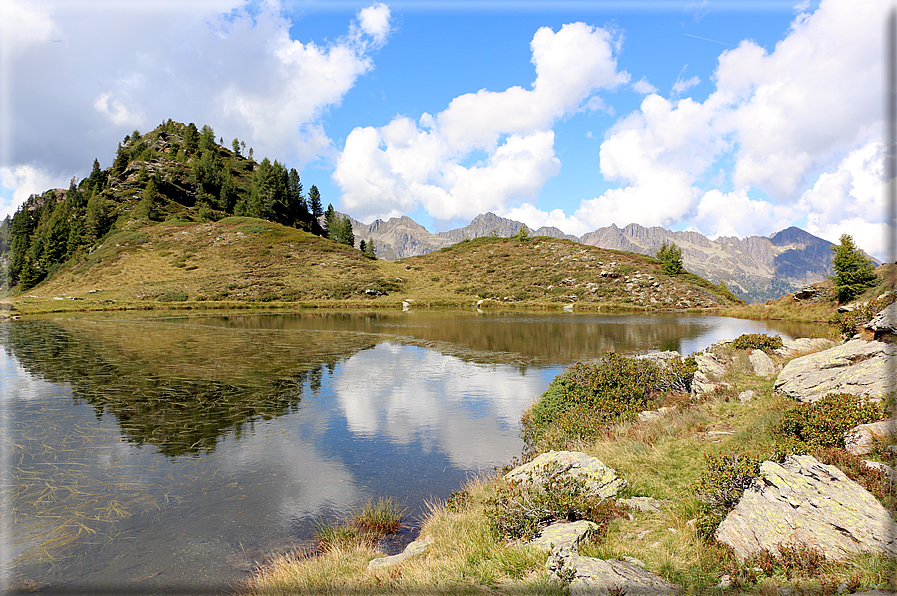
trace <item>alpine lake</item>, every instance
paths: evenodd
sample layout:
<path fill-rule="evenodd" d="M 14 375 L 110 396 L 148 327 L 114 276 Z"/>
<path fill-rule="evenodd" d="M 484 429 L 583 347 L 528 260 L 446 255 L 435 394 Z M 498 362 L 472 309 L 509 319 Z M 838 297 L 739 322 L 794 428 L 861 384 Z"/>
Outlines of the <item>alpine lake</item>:
<path fill-rule="evenodd" d="M 247 311 L 102 313 L 42 317 L 0 324 L 0 586 L 6 591 L 69 594 L 228 594 L 258 565 L 274 554 L 311 547 L 318 524 L 340 520 L 372 498 L 388 497 L 406 509 L 407 528 L 381 545 L 390 554 L 411 540 L 429 505 L 443 501 L 472 475 L 490 473 L 522 453 L 518 419 L 567 365 L 611 351 L 628 354 L 677 349 L 683 356 L 745 333 L 771 333 L 788 338 L 813 335 L 816 326 L 686 314 L 612 314 L 551 312 L 405 311 L 309 311 L 269 313 Z"/>

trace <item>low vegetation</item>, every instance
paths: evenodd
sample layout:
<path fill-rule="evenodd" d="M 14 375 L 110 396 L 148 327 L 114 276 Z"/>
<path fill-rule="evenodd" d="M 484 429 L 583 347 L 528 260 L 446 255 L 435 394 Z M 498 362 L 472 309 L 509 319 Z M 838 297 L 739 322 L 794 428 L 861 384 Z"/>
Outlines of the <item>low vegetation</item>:
<path fill-rule="evenodd" d="M 254 594 L 280 594 L 303 588 L 332 593 L 414 592 L 564 594 L 567 587 L 549 581 L 545 565 L 547 554 L 525 547 L 524 542 L 553 520 L 592 519 L 601 529 L 580 550 L 582 555 L 603 558 L 633 557 L 644 562 L 647 569 L 682 587 L 684 593 L 723 593 L 718 586 L 725 575 L 731 593 L 775 594 L 782 586 L 803 594 L 835 594 L 839 589 L 864 590 L 888 587 L 895 569 L 893 560 L 874 555 L 856 555 L 844 561 L 830 561 L 806 545 L 787 546 L 741 561 L 712 537 L 716 527 L 758 475 L 761 461 L 807 452 L 840 468 L 868 489 L 897 516 L 897 504 L 890 481 L 881 473 L 866 467 L 843 449 L 843 427 L 877 419 L 894 404 L 871 404 L 846 395 L 831 395 L 816 404 L 798 404 L 772 392 L 772 380 L 755 376 L 747 358 L 750 350 L 776 346 L 773 339 L 746 335 L 739 344 L 717 349 L 720 356 L 730 362 L 724 380 L 730 387 L 696 403 L 683 394 L 694 364 L 671 370 L 656 363 L 609 354 L 592 363 L 580 363 L 563 372 L 524 417 L 531 457 L 548 448 L 573 448 L 599 458 L 630 483 L 618 497 L 647 496 L 665 502 L 659 513 L 627 510 L 613 500 L 599 501 L 585 496 L 579 483 L 556 476 L 544 491 L 498 477 L 480 477 L 452 494 L 443 506 L 434 505 L 420 532 L 434 541 L 426 552 L 395 567 L 367 571 L 367 561 L 379 555 L 368 547 L 329 552 L 315 558 L 283 560 L 254 578 L 246 590 Z M 640 421 L 634 413 L 663 404 L 669 408 L 662 418 Z M 736 396 L 748 388 L 757 396 L 744 404 Z M 354 561 L 338 569 L 340 556 Z M 868 457 L 885 457 L 884 448 Z M 785 359 L 773 352 L 771 356 L 780 363 Z"/>

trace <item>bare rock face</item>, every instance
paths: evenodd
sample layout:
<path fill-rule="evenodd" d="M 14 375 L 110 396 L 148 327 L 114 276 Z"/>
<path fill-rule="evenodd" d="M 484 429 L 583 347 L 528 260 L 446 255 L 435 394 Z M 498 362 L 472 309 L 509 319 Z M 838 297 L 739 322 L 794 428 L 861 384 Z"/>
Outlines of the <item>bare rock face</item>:
<path fill-rule="evenodd" d="M 635 596 L 651 596 L 672 595 L 680 593 L 678 587 L 630 562 L 613 559 L 604 560 L 561 551 L 549 558 L 548 567 L 551 574 L 556 577 L 570 579 L 569 590 L 570 595 L 586 594 L 593 595 L 604 595 L 623 594 Z"/>
<path fill-rule="evenodd" d="M 822 338 L 796 338 L 798 339 L 784 341 L 782 348 L 775 350 L 775 353 L 781 356 L 789 356 L 805 352 L 815 352 L 833 347 L 836 342 Z"/>
<path fill-rule="evenodd" d="M 746 491 L 736 507 L 724 520 L 715 533 L 718 541 L 731 547 L 739 559 L 745 559 L 764 549 L 775 552 L 779 545 L 805 544 L 820 551 L 829 559 L 839 560 L 858 552 L 881 553 L 892 557 L 897 556 L 897 526 L 888 511 L 867 491 L 835 467 L 823 464 L 809 455 L 789 456 L 782 465 L 769 461 L 763 462 L 760 467 L 761 477 Z"/>
<path fill-rule="evenodd" d="M 897 439 L 897 419 L 890 419 L 877 422 L 859 425 L 855 427 L 845 435 L 845 449 L 850 453 L 854 455 L 866 455 L 872 451 L 874 440 L 876 439 L 890 443 Z"/>
<path fill-rule="evenodd" d="M 727 385 L 719 380 L 726 373 L 726 365 L 716 356 L 712 352 L 706 351 L 695 355 L 697 369 L 693 377 L 692 383 L 691 394 L 692 399 L 699 399 L 705 395 L 712 393 L 718 389 L 725 387 Z"/>
<path fill-rule="evenodd" d="M 529 543 L 536 547 L 551 552 L 566 548 L 572 552 L 578 551 L 579 544 L 599 529 L 599 525 L 587 520 L 580 520 L 575 522 L 559 522 L 549 525 L 541 532 L 540 536 Z"/>
<path fill-rule="evenodd" d="M 775 365 L 769 356 L 762 350 L 754 349 L 749 353 L 749 360 L 755 374 L 759 376 L 769 378 L 776 374 L 776 369 Z"/>
<path fill-rule="evenodd" d="M 878 398 L 891 391 L 897 390 L 897 384 L 892 374 L 897 356 L 897 344 L 856 339 L 820 352 L 797 358 L 787 363 L 775 381 L 774 389 L 794 399 L 804 402 L 815 402 L 829 393 L 846 393 L 873 398 Z"/>
<path fill-rule="evenodd" d="M 885 308 L 872 318 L 864 327 L 873 332 L 875 338 L 878 339 L 885 335 L 892 335 L 897 334 L 897 303 L 893 303 Z"/>
<path fill-rule="evenodd" d="M 582 479 L 594 495 L 603 498 L 609 498 L 614 496 L 627 485 L 626 481 L 616 475 L 615 471 L 604 464 L 598 459 L 580 452 L 562 451 L 549 451 L 537 457 L 529 463 L 519 466 L 505 475 L 506 480 L 516 481 L 526 484 L 544 485 L 551 478 L 561 474 L 567 474 Z"/>

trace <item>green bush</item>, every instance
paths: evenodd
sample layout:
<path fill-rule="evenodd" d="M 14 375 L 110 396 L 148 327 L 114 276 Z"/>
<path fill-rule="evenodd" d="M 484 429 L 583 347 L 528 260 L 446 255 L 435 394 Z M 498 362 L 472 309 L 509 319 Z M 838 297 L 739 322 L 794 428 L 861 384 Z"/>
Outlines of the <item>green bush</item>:
<path fill-rule="evenodd" d="M 556 432 L 569 428 L 571 439 L 592 436 L 608 426 L 634 419 L 637 413 L 645 408 L 652 396 L 669 391 L 688 391 L 696 368 L 693 357 L 663 367 L 649 360 L 624 356 L 608 351 L 599 360 L 576 363 L 555 378 L 536 404 L 525 414 L 522 421 L 525 440 L 531 446 L 536 444 L 553 425 Z"/>
<path fill-rule="evenodd" d="M 885 406 L 880 403 L 875 403 L 851 394 L 843 393 L 832 393 L 813 403 L 798 404 L 788 409 L 779 422 L 773 428 L 773 433 L 778 436 L 780 454 L 802 453 L 821 448 L 844 447 L 844 434 L 857 425 L 876 421 L 885 417 Z"/>
<path fill-rule="evenodd" d="M 864 304 L 857 305 L 854 309 L 849 312 L 836 314 L 833 322 L 844 336 L 853 336 L 859 329 L 859 328 L 867 323 L 884 308 L 897 301 L 897 294 L 890 294 L 882 298 L 877 298 Z"/>
<path fill-rule="evenodd" d="M 696 526 L 699 533 L 706 538 L 711 538 L 719 525 L 731 509 L 737 504 L 743 493 L 759 475 L 759 467 L 764 458 L 735 453 L 722 453 L 717 455 L 705 454 L 706 467 L 699 479 L 695 492 L 701 504 Z"/>
<path fill-rule="evenodd" d="M 514 481 L 498 486 L 495 495 L 485 501 L 485 514 L 494 533 L 505 539 L 531 540 L 539 535 L 542 528 L 557 520 L 577 521 L 585 519 L 597 523 L 601 534 L 611 520 L 625 514 L 613 500 L 606 500 L 593 494 L 587 487 L 584 480 L 560 471 L 547 473 L 543 470 L 539 475 L 544 475 L 544 483 L 540 486 L 531 484 L 532 474 L 526 481 Z"/>
<path fill-rule="evenodd" d="M 185 301 L 188 299 L 188 295 L 186 292 L 179 290 L 172 290 L 164 293 L 159 296 L 158 300 L 164 302 L 168 302 Z"/>
<path fill-rule="evenodd" d="M 779 543 L 774 551 L 763 549 L 758 553 L 740 562 L 733 556 L 729 557 L 725 564 L 726 572 L 731 578 L 733 587 L 738 588 L 756 584 L 761 577 L 771 577 L 780 578 L 788 581 L 799 578 L 810 578 L 815 577 L 822 573 L 826 559 L 822 552 L 805 544 L 789 545 Z"/>
<path fill-rule="evenodd" d="M 732 346 L 737 349 L 760 349 L 765 352 L 769 352 L 780 348 L 784 345 L 782 338 L 778 336 L 771 336 L 764 334 L 743 334 L 734 340 Z"/>

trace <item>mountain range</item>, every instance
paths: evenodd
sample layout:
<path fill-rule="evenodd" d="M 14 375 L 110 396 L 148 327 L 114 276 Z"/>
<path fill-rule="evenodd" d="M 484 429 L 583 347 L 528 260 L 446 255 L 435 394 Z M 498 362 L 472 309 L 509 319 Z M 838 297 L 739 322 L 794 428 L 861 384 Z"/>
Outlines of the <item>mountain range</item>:
<path fill-rule="evenodd" d="M 735 295 L 749 302 L 755 303 L 776 298 L 833 274 L 831 243 L 796 227 L 790 227 L 769 236 L 722 237 L 712 240 L 697 232 L 667 230 L 659 226 L 647 227 L 632 223 L 622 228 L 612 225 L 589 232 L 580 237 L 567 234 L 555 227 L 544 227 L 531 231 L 531 235 L 568 239 L 587 245 L 654 256 L 663 243 L 674 243 L 682 249 L 683 265 L 687 270 L 715 283 L 724 282 Z M 433 234 L 408 216 L 365 224 L 350 217 L 356 239 L 374 240 L 378 257 L 389 260 L 427 254 L 461 241 L 491 235 L 510 238 L 525 224 L 487 212 L 477 216 L 465 227 Z"/>

